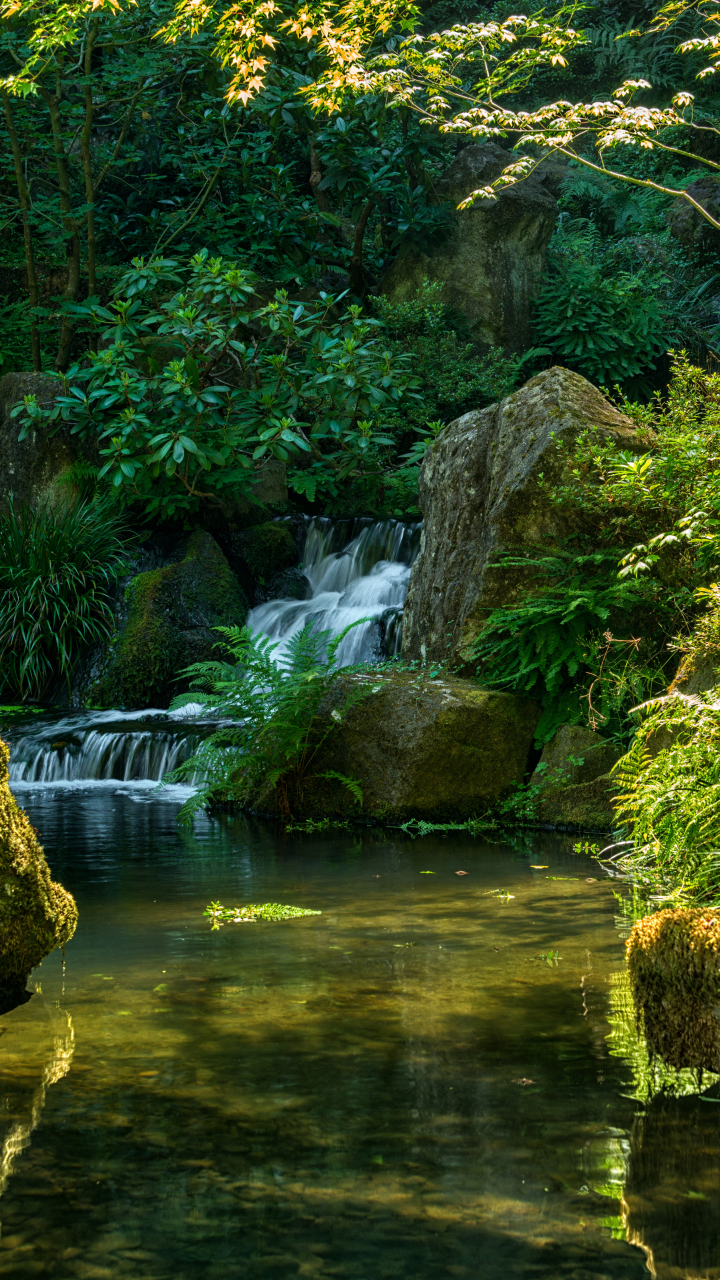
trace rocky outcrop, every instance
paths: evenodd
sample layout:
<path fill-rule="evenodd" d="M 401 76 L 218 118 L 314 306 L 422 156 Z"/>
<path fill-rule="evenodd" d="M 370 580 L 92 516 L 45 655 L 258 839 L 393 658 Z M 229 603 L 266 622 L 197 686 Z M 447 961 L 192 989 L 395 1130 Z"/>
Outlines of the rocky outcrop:
<path fill-rule="evenodd" d="M 211 535 L 199 529 L 191 535 L 177 561 L 136 575 L 128 584 L 116 634 L 107 649 L 99 655 L 85 683 L 84 700 L 104 707 L 168 707 L 172 698 L 189 686 L 177 678 L 187 665 L 218 656 L 214 649 L 220 638 L 212 629 L 221 625 L 243 625 L 248 605 L 225 557 Z"/>
<path fill-rule="evenodd" d="M 19 420 L 10 416 L 11 410 L 27 396 L 34 394 L 40 407 L 51 408 L 62 385 L 58 378 L 43 374 L 22 372 L 5 374 L 0 380 L 0 505 L 11 491 L 18 505 L 28 501 L 34 505 L 45 503 L 52 505 L 65 501 L 78 490 L 71 482 L 71 470 L 80 462 L 95 466 L 99 465 L 99 455 L 95 443 L 82 443 L 65 423 L 54 433 L 48 427 L 34 428 L 21 443 L 18 439 L 20 429 Z"/>
<path fill-rule="evenodd" d="M 557 205 L 551 190 L 557 166 L 548 168 L 543 182 L 543 168 L 536 175 L 501 192 L 496 200 L 482 199 L 463 212 L 456 207 L 474 191 L 490 184 L 517 156 L 490 142 L 465 148 L 435 184 L 436 203 L 450 202 L 453 210 L 450 231 L 435 245 L 421 249 L 411 244 L 402 250 L 383 282 L 383 291 L 392 301 L 402 302 L 412 297 L 424 278 L 443 284 L 443 301 L 464 314 L 475 341 L 518 352 L 531 345 L 531 303 L 545 266 L 547 246 L 556 223 Z"/>
<path fill-rule="evenodd" d="M 688 250 L 705 252 L 709 250 L 716 253 L 720 245 L 720 234 L 701 215 L 695 208 L 682 198 L 677 198 L 670 207 L 668 214 L 668 222 L 672 235 Z M 720 176 L 708 174 L 686 187 L 687 193 L 716 220 L 720 222 Z"/>
<path fill-rule="evenodd" d="M 9 788 L 8 775 L 9 747 L 0 740 L 0 1012 L 4 1012 L 25 1000 L 25 986 L 31 971 L 54 949 L 65 944 L 73 935 L 77 921 L 77 909 L 73 898 L 62 886 L 52 881 L 43 850 L 26 815 L 18 806 Z"/>
<path fill-rule="evenodd" d="M 522 780 L 539 713 L 536 704 L 513 695 L 484 690 L 469 681 L 453 678 L 430 679 L 414 672 L 397 672 L 372 678 L 373 693 L 350 710 L 325 740 L 312 764 L 300 795 L 291 799 L 293 813 L 369 817 L 394 822 L 415 818 L 430 820 L 465 819 L 485 811 Z M 362 789 L 363 803 L 360 809 L 349 790 L 338 781 L 318 776 L 331 770 L 356 780 Z M 274 795 L 258 797 L 257 808 L 268 809 L 277 803 Z"/>
<path fill-rule="evenodd" d="M 579 725 L 561 727 L 544 749 L 529 784 L 538 788 L 537 809 L 538 820 L 545 825 L 599 831 L 610 831 L 616 821 L 611 801 L 614 785 L 610 771 L 622 754 L 618 747 L 590 730 Z"/>
<path fill-rule="evenodd" d="M 545 548 L 583 527 L 582 512 L 564 510 L 549 501 L 539 479 L 549 486 L 562 480 L 573 451 L 558 450 L 558 441 L 570 446 L 580 433 L 589 429 L 618 442 L 623 449 L 642 452 L 648 447 L 631 424 L 582 376 L 557 366 L 534 377 L 521 390 L 485 410 L 468 413 L 445 428 L 425 457 L 420 479 L 420 504 L 425 517 L 420 553 L 412 569 L 403 622 L 403 657 L 411 659 L 448 660 L 474 673 L 472 648 L 491 609 L 519 600 L 533 580 L 529 571 L 494 567 L 499 556 L 508 550 Z"/>
<path fill-rule="evenodd" d="M 292 530 L 284 520 L 262 522 L 244 530 L 218 535 L 218 539 L 249 602 L 253 605 L 284 595 L 285 577 L 292 588 L 286 594 L 299 598 L 305 598 L 308 580 L 296 569 L 300 556 Z M 302 578 L 304 585 L 299 595 L 299 582 L 292 575 Z"/>

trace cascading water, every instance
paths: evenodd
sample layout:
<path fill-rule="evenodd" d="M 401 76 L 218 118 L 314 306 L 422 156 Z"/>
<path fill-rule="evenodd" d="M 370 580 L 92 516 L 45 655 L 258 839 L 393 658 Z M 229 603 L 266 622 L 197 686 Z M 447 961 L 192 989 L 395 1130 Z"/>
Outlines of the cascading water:
<path fill-rule="evenodd" d="M 206 727 L 199 731 L 197 727 L 184 724 L 182 715 L 157 711 L 129 712 L 108 711 L 82 713 L 27 720 L 7 733 L 11 747 L 10 782 L 15 789 L 25 786 L 86 784 L 90 782 L 117 783 L 146 789 L 157 784 L 162 778 L 190 756 Z"/>
<path fill-rule="evenodd" d="M 248 614 L 248 625 L 255 633 L 263 633 L 279 643 L 275 656 L 281 660 L 286 642 L 309 622 L 335 636 L 350 624 L 364 618 L 371 620 L 351 630 L 339 647 L 338 658 L 341 665 L 351 665 L 382 656 L 395 656 L 400 650 L 402 609 L 407 591 L 411 567 L 419 549 L 420 523 L 349 521 L 335 522 L 327 518 L 314 518 L 308 525 L 303 556 L 303 570 L 309 584 L 308 597 L 303 600 L 275 599 L 258 606 Z"/>
<path fill-rule="evenodd" d="M 340 664 L 349 665 L 400 652 L 402 613 L 411 567 L 419 548 L 420 523 L 345 521 L 316 518 L 308 520 L 303 557 L 303 571 L 309 584 L 306 600 L 274 599 L 251 610 L 247 625 L 277 641 L 276 657 L 282 660 L 283 650 L 291 636 L 309 622 L 335 635 L 360 618 L 371 619 L 349 631 L 338 651 Z M 193 723 L 191 707 L 180 713 L 151 710 L 130 712 L 100 711 L 29 717 L 6 733 L 11 745 L 10 781 L 13 787 L 110 785 L 145 795 L 193 753 L 201 738 L 211 730 L 208 723 Z M 188 793 L 188 787 L 169 787 L 161 794 L 173 799 Z"/>

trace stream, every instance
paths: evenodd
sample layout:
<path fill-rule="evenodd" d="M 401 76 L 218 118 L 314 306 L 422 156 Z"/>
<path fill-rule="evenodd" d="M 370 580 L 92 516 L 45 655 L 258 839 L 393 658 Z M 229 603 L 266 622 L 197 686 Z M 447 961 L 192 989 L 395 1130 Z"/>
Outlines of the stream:
<path fill-rule="evenodd" d="M 56 951 L 31 975 L 32 999 L 0 1018 L 0 1275 L 68 1280 L 418 1280 L 642 1280 L 720 1279 L 720 1086 L 683 1074 L 674 1097 L 646 1093 L 661 1078 L 634 1031 L 624 970 L 623 888 L 573 847 L 573 837 L 541 832 L 493 843 L 461 833 L 413 839 L 400 830 L 367 827 L 304 835 L 242 816 L 199 817 L 190 832 L 175 823 L 186 788 L 154 789 L 165 771 L 186 757 L 204 726 L 164 711 L 43 715 L 12 730 L 12 788 L 41 836 L 53 874 L 77 897 L 80 923 L 64 957 Z M 336 531 L 317 522 L 303 562 L 313 591 L 306 601 L 272 601 L 253 611 L 252 624 L 284 642 L 311 615 L 338 631 L 350 613 L 375 619 L 350 633 L 349 662 L 397 630 L 417 533 L 403 544 L 397 527 Z M 322 912 L 302 919 L 211 928 L 203 910 L 211 903 L 286 902 Z"/>

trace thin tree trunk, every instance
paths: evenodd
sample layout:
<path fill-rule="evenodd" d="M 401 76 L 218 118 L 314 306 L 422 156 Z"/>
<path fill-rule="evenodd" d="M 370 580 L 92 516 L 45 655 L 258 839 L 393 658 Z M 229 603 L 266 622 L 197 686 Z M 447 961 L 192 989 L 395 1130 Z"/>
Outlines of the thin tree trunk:
<path fill-rule="evenodd" d="M 329 199 L 325 191 L 319 190 L 319 185 L 322 180 L 322 172 L 321 163 L 315 147 L 314 141 L 311 136 L 309 141 L 310 149 L 310 184 L 318 209 L 322 212 L 331 212 L 331 207 Z"/>
<path fill-rule="evenodd" d="M 58 85 L 58 92 L 52 95 L 40 87 L 39 91 L 49 110 L 54 147 L 60 204 L 64 226 L 67 236 L 68 278 L 64 296 L 67 301 L 74 301 L 77 296 L 80 279 L 80 240 L 76 221 L 72 215 L 72 209 L 68 160 L 62 143 L 62 123 L 60 111 L 60 94 Z M 74 327 L 69 315 L 63 314 L 60 336 L 55 368 L 60 372 L 65 372 L 70 360 Z"/>
<path fill-rule="evenodd" d="M 23 171 L 21 153 L 7 90 L 3 90 L 2 95 L 5 117 L 13 155 L 18 195 L 22 213 L 24 244 L 30 304 L 32 308 L 37 308 L 39 303 L 32 234 L 30 222 L 31 199 Z M 33 366 L 35 372 L 41 372 L 40 338 L 37 323 L 37 315 L 35 311 L 31 323 L 31 339 Z"/>
<path fill-rule="evenodd" d="M 87 281 L 88 297 L 94 296 L 96 289 L 96 254 L 94 192 L 91 153 L 92 129 L 94 111 L 93 88 L 90 78 L 92 70 L 92 54 L 98 35 L 100 19 L 96 18 L 89 33 L 86 45 L 84 62 L 85 80 L 85 119 L 81 139 L 81 151 L 84 174 L 86 203 L 88 207 L 86 216 L 87 226 Z M 91 333 L 89 340 L 90 350 L 97 350 L 97 336 Z"/>
<path fill-rule="evenodd" d="M 374 205 L 374 200 L 369 200 L 363 208 L 355 227 L 353 250 L 349 273 L 351 285 L 357 295 L 363 298 L 365 291 L 365 285 L 362 260 L 364 235 L 369 217 Z"/>

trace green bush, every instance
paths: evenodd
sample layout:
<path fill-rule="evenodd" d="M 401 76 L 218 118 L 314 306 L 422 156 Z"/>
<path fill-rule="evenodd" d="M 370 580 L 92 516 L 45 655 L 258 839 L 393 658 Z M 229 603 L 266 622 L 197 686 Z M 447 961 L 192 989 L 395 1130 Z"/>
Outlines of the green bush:
<path fill-rule="evenodd" d="M 665 319 L 659 304 L 654 280 L 649 288 L 647 270 L 610 272 L 598 252 L 593 234 L 576 234 L 558 237 L 550 254 L 547 275 L 534 304 L 534 326 L 540 354 L 545 354 L 581 374 L 598 386 L 628 385 L 652 374 L 659 358 L 666 350 Z"/>
<path fill-rule="evenodd" d="M 0 513 L 0 691 L 19 699 L 40 699 L 59 676 L 69 683 L 73 663 L 83 648 L 108 637 L 114 628 L 109 589 L 123 565 L 123 524 L 116 510 L 103 503 L 80 502 L 70 508 L 16 508 L 11 495 L 7 513 Z"/>

